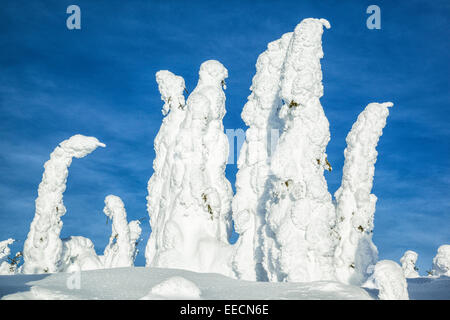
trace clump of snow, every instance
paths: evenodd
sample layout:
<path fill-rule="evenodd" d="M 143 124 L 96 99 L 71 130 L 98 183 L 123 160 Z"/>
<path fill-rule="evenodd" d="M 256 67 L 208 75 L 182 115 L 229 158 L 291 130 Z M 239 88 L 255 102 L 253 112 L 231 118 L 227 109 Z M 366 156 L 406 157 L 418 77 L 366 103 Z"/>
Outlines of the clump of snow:
<path fill-rule="evenodd" d="M 198 84 L 187 100 L 186 107 L 177 111 L 184 116 L 183 122 L 171 118 L 165 119 L 155 142 L 156 158 L 154 164 L 155 172 L 149 182 L 148 209 L 152 231 L 146 250 L 146 266 L 178 268 L 202 272 L 215 272 L 227 274 L 231 273 L 230 259 L 231 247 L 228 243 L 228 237 L 231 232 L 231 205 L 232 189 L 224 174 L 228 151 L 228 139 L 224 133 L 222 121 L 225 114 L 225 95 L 223 91 L 224 82 L 227 75 L 227 69 L 218 61 L 210 60 L 203 63 L 200 68 Z M 168 96 L 164 88 L 177 88 L 176 94 L 180 94 L 180 86 L 159 85 L 163 97 Z M 178 81 L 176 77 L 169 76 L 158 79 L 163 82 Z M 159 139 L 161 132 L 171 132 L 171 139 Z"/>
<path fill-rule="evenodd" d="M 450 245 L 443 245 L 438 248 L 437 255 L 433 258 L 432 273 L 433 276 L 450 276 Z"/>
<path fill-rule="evenodd" d="M 409 250 L 404 253 L 400 260 L 404 274 L 405 278 L 415 278 L 419 277 L 419 273 L 417 271 L 416 263 L 418 258 L 418 254 L 413 251 Z"/>
<path fill-rule="evenodd" d="M 76 135 L 60 143 L 50 155 L 50 159 L 44 165 L 45 170 L 38 191 L 38 197 L 35 204 L 36 208 L 35 216 L 31 224 L 29 233 L 24 245 L 24 258 L 23 273 L 36 273 L 57 272 L 61 265 L 61 260 L 63 248 L 63 244 L 59 236 L 63 225 L 61 218 L 66 212 L 63 202 L 63 194 L 65 190 L 69 167 L 73 157 L 78 158 L 84 157 L 95 150 L 98 146 L 105 147 L 104 143 L 100 143 L 95 137 L 88 137 L 81 135 Z"/>
<path fill-rule="evenodd" d="M 152 288 L 149 294 L 141 299 L 145 300 L 148 299 L 152 299 L 160 297 L 168 299 L 200 299 L 201 291 L 195 283 L 184 278 L 180 276 L 176 276 L 168 279 L 160 283 Z"/>
<path fill-rule="evenodd" d="M 281 69 L 286 55 L 286 51 L 292 36 L 292 32 L 285 34 L 279 39 L 268 44 L 267 49 L 258 57 L 256 65 L 256 73 L 253 78 L 251 88 L 252 92 L 242 111 L 242 118 L 249 128 L 246 132 L 246 138 L 242 146 L 238 162 L 238 172 L 236 176 L 236 194 L 232 201 L 234 225 L 239 237 L 235 245 L 233 256 L 233 271 L 238 278 L 248 280 L 263 280 L 267 278 L 261 264 L 262 260 L 262 238 L 261 234 L 265 221 L 266 212 L 265 207 L 268 197 L 267 181 L 269 174 L 271 153 L 276 145 L 276 140 L 282 127 L 282 123 L 277 114 L 282 102 L 279 96 L 280 86 Z"/>
<path fill-rule="evenodd" d="M 330 139 L 329 124 L 319 100 L 323 94 L 322 75 L 320 60 L 323 56 L 321 40 L 324 26 L 330 28 L 329 22 L 323 19 L 305 19 L 295 29 L 287 49 L 286 57 L 281 72 L 281 96 L 283 104 L 278 114 L 283 123 L 283 131 L 271 160 L 271 177 L 268 182 L 270 197 L 266 204 L 267 210 L 263 249 L 263 265 L 270 281 L 307 281 L 326 280 L 334 278 L 333 256 L 335 244 L 332 232 L 335 222 L 335 212 L 331 196 L 327 189 L 327 184 L 323 173 L 325 169 L 331 170 L 325 151 L 327 144 Z"/>
<path fill-rule="evenodd" d="M 338 279 L 343 282 L 359 285 L 368 277 L 367 268 L 375 264 L 378 258 L 377 249 L 372 241 L 373 225 L 375 206 L 377 199 L 375 195 L 371 194 L 377 154 L 376 147 L 386 123 L 386 119 L 389 113 L 388 108 L 394 105 L 390 102 L 384 103 L 370 103 L 358 117 L 346 139 L 347 147 L 344 152 L 345 159 L 342 182 L 340 187 L 335 194 L 337 204 L 336 209 L 336 217 L 337 221 L 336 230 L 339 242 L 335 252 L 336 272 Z"/>
<path fill-rule="evenodd" d="M 387 260 L 381 260 L 375 265 L 374 270 L 372 277 L 375 284 L 379 291 L 379 299 L 384 300 L 408 300 L 409 298 L 407 288 L 407 282 L 402 269 L 398 264 L 393 261 Z"/>
<path fill-rule="evenodd" d="M 138 221 L 127 222 L 127 217 L 124 204 L 120 197 L 113 195 L 108 195 L 105 199 L 105 206 L 103 211 L 108 218 L 112 220 L 112 233 L 108 244 L 104 251 L 104 254 L 101 258 L 104 268 L 129 267 L 134 265 L 134 260 L 136 256 L 136 242 L 140 235 L 141 229 Z"/>

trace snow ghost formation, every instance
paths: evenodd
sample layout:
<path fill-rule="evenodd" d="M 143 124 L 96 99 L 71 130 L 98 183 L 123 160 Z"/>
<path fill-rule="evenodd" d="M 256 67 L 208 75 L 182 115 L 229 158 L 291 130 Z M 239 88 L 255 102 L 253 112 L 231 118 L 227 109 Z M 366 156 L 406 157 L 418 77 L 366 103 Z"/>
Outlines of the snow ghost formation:
<path fill-rule="evenodd" d="M 438 248 L 437 255 L 433 258 L 432 273 L 433 276 L 446 276 L 450 277 L 450 245 L 443 245 Z"/>
<path fill-rule="evenodd" d="M 268 49 L 258 57 L 256 65 L 256 73 L 252 80 L 251 93 L 246 104 L 243 109 L 242 118 L 249 128 L 246 132 L 246 138 L 242 146 L 238 162 L 238 172 L 236 176 L 236 194 L 233 199 L 232 206 L 234 225 L 235 229 L 240 235 L 235 247 L 232 265 L 236 277 L 247 280 L 266 280 L 262 266 L 262 249 L 261 232 L 265 222 L 265 204 L 268 198 L 267 185 L 266 185 L 269 174 L 271 153 L 282 124 L 276 113 L 277 109 L 281 106 L 281 100 L 279 96 L 281 69 L 292 34 L 287 32 L 279 39 L 268 44 Z"/>
<path fill-rule="evenodd" d="M 417 272 L 416 263 L 418 258 L 418 254 L 413 251 L 409 250 L 404 253 L 400 260 L 405 278 L 415 278 L 419 277 L 419 273 Z"/>
<path fill-rule="evenodd" d="M 398 264 L 393 261 L 387 260 L 383 260 L 378 262 L 375 266 L 373 274 L 373 278 L 376 286 L 379 290 L 379 300 L 408 300 L 409 298 L 407 288 L 407 282 L 404 276 L 402 268 Z"/>
<path fill-rule="evenodd" d="M 333 279 L 334 275 L 333 263 L 334 243 L 331 235 L 334 224 L 334 209 L 323 173 L 324 169 L 330 169 L 326 157 L 325 149 L 330 138 L 329 125 L 319 100 L 323 94 L 322 77 L 320 60 L 323 56 L 321 41 L 324 26 L 330 28 L 329 22 L 324 19 L 305 19 L 295 29 L 288 47 L 281 73 L 281 84 L 280 95 L 283 101 L 279 116 L 283 123 L 283 130 L 271 160 L 270 170 L 269 191 L 270 197 L 266 204 L 266 223 L 263 238 L 263 265 L 270 281 L 293 281 L 298 282 Z"/>
<path fill-rule="evenodd" d="M 183 93 L 185 89 L 185 83 L 183 78 L 175 75 L 168 70 L 163 70 L 156 73 L 156 80 L 161 94 L 161 98 L 164 102 L 162 112 L 165 117 L 154 142 L 154 147 L 156 155 L 153 164 L 154 172 L 148 183 L 147 209 L 150 217 L 150 222 L 152 229 L 145 253 L 147 266 L 154 260 L 155 254 L 160 250 L 159 245 L 163 242 L 162 238 L 168 218 L 165 213 L 169 208 L 165 205 L 169 201 L 171 182 L 166 179 L 170 176 L 174 161 L 175 148 L 175 143 L 181 124 L 185 118 L 186 113 L 185 108 L 185 99 Z"/>
<path fill-rule="evenodd" d="M 198 84 L 188 99 L 185 107 L 172 102 L 178 100 L 184 89 L 182 79 L 169 73 L 164 77 L 157 78 L 162 98 L 169 106 L 169 118 L 175 107 L 182 112 L 185 118 L 180 122 L 181 116 L 175 122 L 175 117 L 163 122 L 155 143 L 156 158 L 154 164 L 155 171 L 149 182 L 148 209 L 152 231 L 146 250 L 146 262 L 147 266 L 178 268 L 201 272 L 215 272 L 230 275 L 232 270 L 229 264 L 231 248 L 227 241 L 231 231 L 231 205 L 232 192 L 230 184 L 224 174 L 228 151 L 228 140 L 224 132 L 222 121 L 225 114 L 225 96 L 223 89 L 228 74 L 224 66 L 217 61 L 210 60 L 203 63 L 200 68 Z M 163 131 L 175 132 L 171 139 L 165 140 L 158 138 Z"/>
<path fill-rule="evenodd" d="M 347 147 L 344 152 L 345 158 L 342 182 L 340 187 L 335 194 L 337 204 L 336 208 L 337 230 L 339 243 L 336 249 L 336 275 L 341 282 L 359 285 L 368 277 L 367 268 L 375 264 L 378 259 L 377 249 L 372 241 L 373 223 L 377 197 L 371 193 L 377 155 L 376 147 L 386 123 L 386 119 L 389 113 L 388 108 L 393 106 L 390 102 L 385 103 L 370 103 L 358 117 L 346 139 Z"/>
<path fill-rule="evenodd" d="M 63 223 L 62 224 L 61 218 L 66 212 L 63 202 L 63 194 L 66 188 L 66 183 L 68 174 L 68 170 L 73 158 L 82 158 L 95 150 L 99 146 L 104 147 L 106 146 L 93 137 L 88 137 L 81 135 L 76 135 L 60 143 L 51 154 L 49 160 L 45 163 L 43 177 L 38 189 L 38 197 L 35 203 L 36 209 L 34 218 L 31 224 L 29 233 L 24 245 L 24 258 L 23 273 L 43 273 L 47 272 L 52 273 L 58 271 L 62 263 L 61 259 L 63 250 L 63 241 L 59 238 Z"/>
<path fill-rule="evenodd" d="M 136 243 L 141 233 L 141 229 L 139 225 L 139 221 L 135 221 L 127 222 L 127 217 L 123 201 L 118 196 L 110 195 L 105 198 L 105 206 L 103 212 L 108 218 L 112 220 L 112 233 L 108 244 L 104 251 L 104 255 L 100 257 L 104 268 L 130 267 L 134 265 L 134 260 L 136 256 Z"/>
<path fill-rule="evenodd" d="M 16 240 L 9 238 L 11 239 L 3 240 L 5 241 L 0 241 L 0 275 L 5 275 L 14 274 L 15 272 L 15 268 L 8 261 L 8 255 L 9 257 L 11 251 L 10 250 L 9 245 L 11 245 Z"/>
<path fill-rule="evenodd" d="M 367 268 L 377 262 L 377 250 L 371 241 L 376 198 L 371 193 L 375 163 L 377 155 L 376 147 L 392 103 L 370 103 L 359 116 L 347 138 L 347 145 L 342 185 L 335 195 L 336 204 L 329 193 L 323 172 L 332 170 L 325 151 L 330 138 L 329 124 L 319 100 L 323 96 L 322 74 L 320 60 L 323 56 L 322 41 L 323 27 L 330 28 L 329 22 L 324 19 L 305 19 L 294 30 L 268 45 L 268 49 L 259 56 L 248 102 L 244 107 L 242 118 L 249 127 L 241 152 L 238 164 L 239 170 L 236 177 L 236 194 L 233 200 L 233 216 L 236 230 L 240 235 L 234 249 L 232 265 L 235 277 L 248 280 L 291 281 L 339 280 L 345 283 L 360 284 L 368 277 Z M 281 131 L 280 139 L 274 143 L 273 132 Z"/>
<path fill-rule="evenodd" d="M 102 269 L 103 265 L 101 261 L 97 255 L 95 251 L 94 245 L 90 239 L 80 236 L 73 236 L 62 240 L 63 246 L 58 272 L 74 272 L 87 270 L 91 270 Z"/>

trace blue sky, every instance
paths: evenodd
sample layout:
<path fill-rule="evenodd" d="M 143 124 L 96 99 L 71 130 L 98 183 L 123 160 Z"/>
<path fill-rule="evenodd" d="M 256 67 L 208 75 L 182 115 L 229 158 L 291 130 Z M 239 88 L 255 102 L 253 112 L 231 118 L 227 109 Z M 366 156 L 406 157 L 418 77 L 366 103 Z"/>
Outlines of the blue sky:
<path fill-rule="evenodd" d="M 12 250 L 21 250 L 34 214 L 34 202 L 45 162 L 58 143 L 77 133 L 95 136 L 108 146 L 80 160 L 74 160 L 70 170 L 64 201 L 67 208 L 62 236 L 80 235 L 92 238 L 98 252 L 103 251 L 111 231 L 102 212 L 105 195 L 114 194 L 123 198 L 130 220 L 145 218 L 137 265 L 144 265 L 143 251 L 150 232 L 145 198 L 147 182 L 152 173 L 153 143 L 162 119 L 160 98 L 154 76 L 158 70 L 167 69 L 184 77 L 189 91 L 195 87 L 199 65 L 207 59 L 218 59 L 228 68 L 226 114 L 223 125 L 228 129 L 245 128 L 240 113 L 248 95 L 257 57 L 269 42 L 292 30 L 305 17 L 327 18 L 333 27 L 323 35 L 324 58 L 322 62 L 325 93 L 321 101 L 329 121 L 332 139 L 328 146 L 328 158 L 335 169 L 326 175 L 332 194 L 339 187 L 344 157 L 345 138 L 357 116 L 370 101 L 394 101 L 394 106 L 379 144 L 373 192 L 378 198 L 375 220 L 374 241 L 380 251 L 380 258 L 398 260 L 406 249 L 419 252 L 418 265 L 422 274 L 428 269 L 439 245 L 450 242 L 449 187 L 450 183 L 449 156 L 449 30 L 450 4 L 445 1 L 343 1 L 115 1 L 8 1 L 1 4 L 0 15 L 0 239 L 11 237 L 19 240 Z M 67 30 L 66 25 L 66 7 L 76 3 L 81 9 L 81 30 Z M 381 30 L 366 29 L 366 7 L 376 3 L 381 9 Z M 237 165 L 228 165 L 226 175 L 233 185 Z"/>

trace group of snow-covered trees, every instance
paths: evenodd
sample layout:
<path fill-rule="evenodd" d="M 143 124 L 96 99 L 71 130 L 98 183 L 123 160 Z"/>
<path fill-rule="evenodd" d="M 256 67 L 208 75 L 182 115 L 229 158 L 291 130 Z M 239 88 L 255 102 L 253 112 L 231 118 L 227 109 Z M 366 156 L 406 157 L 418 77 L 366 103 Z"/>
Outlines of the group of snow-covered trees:
<path fill-rule="evenodd" d="M 324 172 L 333 170 L 327 158 L 326 148 L 330 138 L 329 123 L 320 102 L 323 92 L 321 64 L 323 30 L 331 27 L 327 19 L 304 19 L 292 32 L 268 44 L 267 50 L 258 57 L 250 95 L 241 115 L 248 127 L 238 162 L 235 196 L 225 174 L 229 148 L 222 121 L 225 114 L 225 80 L 228 76 L 227 70 L 219 61 L 208 60 L 200 66 L 198 85 L 187 98 L 184 79 L 166 70 L 157 72 L 156 79 L 164 104 L 162 112 L 165 117 L 154 143 L 156 157 L 153 163 L 154 172 L 148 183 L 147 207 L 152 231 L 145 252 L 147 266 L 186 269 L 199 272 L 216 272 L 241 279 L 257 281 L 301 281 L 334 280 L 358 286 L 371 279 L 381 288 L 399 273 L 404 277 L 418 276 L 414 266 L 418 255 L 409 250 L 401 260 L 402 266 L 385 261 L 378 264 L 377 249 L 372 241 L 373 222 L 377 197 L 371 193 L 377 154 L 376 147 L 387 119 L 392 102 L 368 104 L 358 117 L 347 137 L 342 182 L 334 197 L 329 193 Z M 77 135 L 59 144 L 47 161 L 36 201 L 36 212 L 23 252 L 24 263 L 20 271 L 26 273 L 36 273 L 132 266 L 136 255 L 136 244 L 141 232 L 138 221 L 127 222 L 125 207 L 120 198 L 112 195 L 106 197 L 104 212 L 112 221 L 112 234 L 102 256 L 97 256 L 92 241 L 82 237 L 59 238 L 62 225 L 61 217 L 66 211 L 62 200 L 69 168 L 73 157 L 81 158 L 103 145 L 96 138 Z M 442 246 L 434 262 L 435 274 L 449 274 L 449 246 Z M 228 241 L 232 230 L 232 220 L 239 237 L 236 244 L 230 245 Z M 402 293 L 403 277 L 396 290 Z M 389 297 L 390 283 L 384 293 Z"/>

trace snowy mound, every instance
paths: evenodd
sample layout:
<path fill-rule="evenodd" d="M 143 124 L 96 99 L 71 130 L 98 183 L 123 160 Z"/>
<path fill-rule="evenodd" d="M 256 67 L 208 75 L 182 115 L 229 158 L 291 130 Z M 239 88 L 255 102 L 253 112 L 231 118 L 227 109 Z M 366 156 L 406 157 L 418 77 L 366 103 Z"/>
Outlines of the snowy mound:
<path fill-rule="evenodd" d="M 253 282 L 229 278 L 219 274 L 197 273 L 184 270 L 136 267 L 134 268 L 121 268 L 86 271 L 79 273 L 59 273 L 48 275 L 26 275 L 0 276 L 0 299 L 139 299 L 144 297 L 152 299 L 168 299 L 167 294 L 173 292 L 172 288 L 181 283 L 182 288 L 177 291 L 190 292 L 201 292 L 201 299 L 226 300 L 307 299 L 352 299 L 365 300 L 378 298 L 378 289 L 365 289 L 355 286 L 346 285 L 338 282 L 326 281 L 302 283 Z M 422 277 L 408 280 L 408 288 L 410 299 L 450 299 L 450 277 L 435 278 Z M 69 289 L 68 283 L 74 279 L 79 282 L 79 288 Z M 164 292 L 165 296 L 156 296 L 152 292 L 155 287 L 155 291 Z M 182 281 L 174 280 L 183 277 Z"/>
<path fill-rule="evenodd" d="M 200 290 L 195 283 L 186 279 L 182 277 L 176 276 L 177 277 L 172 277 L 153 287 L 148 295 L 142 298 L 142 300 L 159 298 L 160 297 L 171 299 L 199 299 L 201 294 Z"/>

